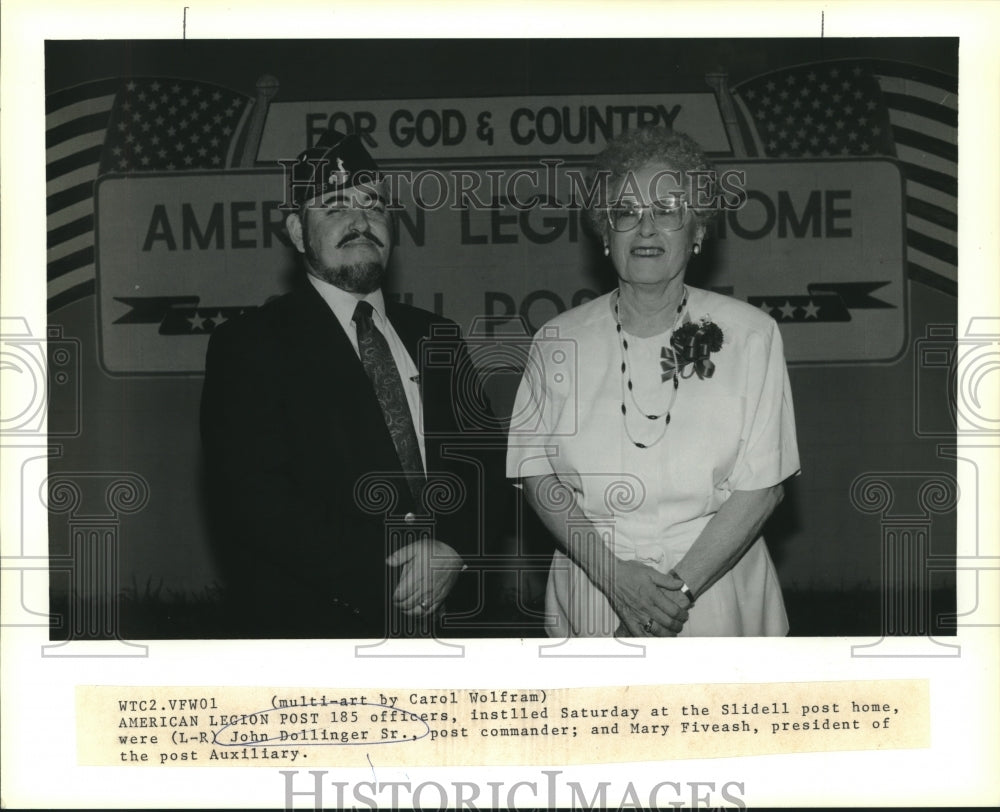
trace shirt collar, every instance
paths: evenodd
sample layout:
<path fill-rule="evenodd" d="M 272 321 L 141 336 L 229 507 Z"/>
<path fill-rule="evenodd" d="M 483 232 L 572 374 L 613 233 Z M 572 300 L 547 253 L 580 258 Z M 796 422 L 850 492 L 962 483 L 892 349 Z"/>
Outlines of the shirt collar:
<path fill-rule="evenodd" d="M 353 330 L 353 315 L 360 297 L 316 277 L 311 274 L 307 274 L 308 279 L 333 312 L 345 330 Z M 385 324 L 387 320 L 384 297 L 380 288 L 373 292 L 365 295 L 360 298 L 370 303 L 376 315 L 373 317 L 376 324 Z"/>

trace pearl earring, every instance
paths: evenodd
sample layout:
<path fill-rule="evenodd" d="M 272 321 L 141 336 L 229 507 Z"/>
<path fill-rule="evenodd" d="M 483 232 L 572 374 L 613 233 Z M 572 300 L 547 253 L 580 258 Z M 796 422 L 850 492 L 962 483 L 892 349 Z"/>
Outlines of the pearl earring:
<path fill-rule="evenodd" d="M 607 242 L 605 242 L 603 252 L 606 257 L 610 255 L 610 250 L 609 246 Z"/>
<path fill-rule="evenodd" d="M 701 248 L 699 244 L 695 244 L 693 247 L 692 251 L 694 255 L 699 255 L 701 251 Z"/>

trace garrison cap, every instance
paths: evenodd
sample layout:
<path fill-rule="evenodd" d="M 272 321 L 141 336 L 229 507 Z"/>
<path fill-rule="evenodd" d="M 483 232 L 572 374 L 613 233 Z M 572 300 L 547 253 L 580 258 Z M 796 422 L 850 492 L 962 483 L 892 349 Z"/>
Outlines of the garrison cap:
<path fill-rule="evenodd" d="M 378 166 L 359 138 L 353 134 L 345 134 L 331 128 L 323 133 L 314 146 L 301 152 L 291 172 L 291 197 L 296 206 L 301 206 L 306 202 L 340 189 L 348 188 L 363 183 L 374 185 L 376 181 Z"/>

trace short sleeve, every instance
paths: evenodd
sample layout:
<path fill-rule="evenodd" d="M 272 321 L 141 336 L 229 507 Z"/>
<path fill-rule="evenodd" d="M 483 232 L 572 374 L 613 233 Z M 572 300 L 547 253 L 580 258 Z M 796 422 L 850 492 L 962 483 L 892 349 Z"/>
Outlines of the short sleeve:
<path fill-rule="evenodd" d="M 564 376 L 554 369 L 544 338 L 537 333 L 530 346 L 525 366 L 514 401 L 509 424 L 506 470 L 507 478 L 514 479 L 552 474 L 551 458 L 556 452 L 554 438 L 564 395 Z"/>
<path fill-rule="evenodd" d="M 747 340 L 746 405 L 740 439 L 740 447 L 733 470 L 728 479 L 728 489 L 745 491 L 762 489 L 776 485 L 800 471 L 800 466 L 790 385 L 784 356 L 782 339 L 776 323 L 771 322 L 769 330 L 751 332 Z"/>

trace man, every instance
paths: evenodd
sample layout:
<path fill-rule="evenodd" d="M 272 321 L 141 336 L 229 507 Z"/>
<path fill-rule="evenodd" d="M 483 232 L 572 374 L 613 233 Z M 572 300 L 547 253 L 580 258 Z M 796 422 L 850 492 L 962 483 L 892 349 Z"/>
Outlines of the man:
<path fill-rule="evenodd" d="M 479 450 L 490 429 L 487 408 L 455 324 L 427 312 L 387 301 L 382 292 L 395 226 L 376 179 L 377 166 L 357 137 L 331 131 L 298 157 L 290 192 L 296 209 L 286 217 L 287 231 L 304 264 L 307 279 L 299 288 L 216 330 L 209 345 L 202 405 L 202 431 L 218 537 L 218 560 L 237 637 L 373 637 L 433 634 L 467 558 L 479 552 L 484 523 L 482 498 L 489 486 Z"/>

